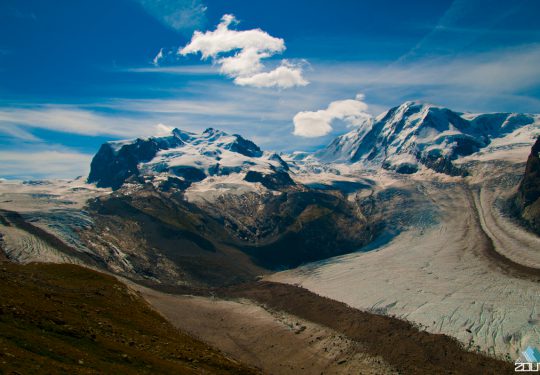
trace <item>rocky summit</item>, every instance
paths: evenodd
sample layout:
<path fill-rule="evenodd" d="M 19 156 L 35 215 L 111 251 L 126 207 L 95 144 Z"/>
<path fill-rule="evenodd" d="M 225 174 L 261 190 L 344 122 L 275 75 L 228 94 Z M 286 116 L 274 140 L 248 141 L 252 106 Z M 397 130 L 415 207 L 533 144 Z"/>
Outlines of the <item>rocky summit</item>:
<path fill-rule="evenodd" d="M 110 187 L 116 190 L 126 181 L 155 181 L 187 187 L 192 183 L 201 181 L 210 176 L 223 176 L 248 170 L 257 171 L 265 175 L 280 172 L 286 171 L 289 166 L 275 153 L 263 153 L 257 145 L 239 135 L 230 135 L 222 131 L 210 128 L 199 134 L 173 129 L 171 136 L 161 137 L 139 138 L 134 140 L 110 142 L 103 144 L 93 159 L 91 165 L 91 171 L 88 177 L 88 182 L 95 183 L 100 187 Z"/>

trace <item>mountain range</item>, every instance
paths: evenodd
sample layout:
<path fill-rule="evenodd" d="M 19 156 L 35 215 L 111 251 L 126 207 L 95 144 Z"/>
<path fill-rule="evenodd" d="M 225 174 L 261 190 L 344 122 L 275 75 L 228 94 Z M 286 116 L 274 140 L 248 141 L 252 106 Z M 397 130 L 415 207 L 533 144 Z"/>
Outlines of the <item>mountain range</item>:
<path fill-rule="evenodd" d="M 289 175 L 291 167 L 297 167 L 307 160 L 324 164 L 346 164 L 360 166 L 365 169 L 375 169 L 382 168 L 404 174 L 414 173 L 423 168 L 450 175 L 464 175 L 468 172 L 452 162 L 457 159 L 484 150 L 496 140 L 510 141 L 528 128 L 535 129 L 540 125 L 540 116 L 531 114 L 507 113 L 473 114 L 455 112 L 447 108 L 416 102 L 407 102 L 393 108 L 347 133 L 336 138 L 325 148 L 312 153 L 285 155 L 262 151 L 257 145 L 237 134 L 230 135 L 222 131 L 210 128 L 199 134 L 174 129 L 170 136 L 122 141 L 108 142 L 102 145 L 92 161 L 88 182 L 95 183 L 100 187 L 120 188 L 125 181 L 149 182 L 167 188 L 173 185 L 179 188 L 184 189 L 207 178 L 243 174 L 243 181 L 258 182 L 270 189 L 278 189 L 296 185 Z"/>
<path fill-rule="evenodd" d="M 513 296 L 535 292 L 540 266 L 538 248 L 538 183 L 540 115 L 511 113 L 469 114 L 419 102 L 406 102 L 336 138 L 326 147 L 314 152 L 278 153 L 265 151 L 245 137 L 210 128 L 198 133 L 174 129 L 169 135 L 103 143 L 94 157 L 87 180 L 0 182 L 0 254 L 17 263 L 56 262 L 86 265 L 164 292 L 195 293 L 237 285 L 264 277 L 283 283 L 298 284 L 319 294 L 376 314 L 393 315 L 421 324 L 428 332 L 449 334 L 470 347 L 474 338 L 480 350 L 500 356 L 514 354 L 526 338 L 533 337 L 537 318 L 524 319 L 532 313 L 528 298 L 517 308 Z M 428 308 L 443 293 L 448 307 L 440 311 Z M 489 295 L 490 316 L 486 319 L 483 305 L 470 302 L 483 299 L 482 293 Z"/>

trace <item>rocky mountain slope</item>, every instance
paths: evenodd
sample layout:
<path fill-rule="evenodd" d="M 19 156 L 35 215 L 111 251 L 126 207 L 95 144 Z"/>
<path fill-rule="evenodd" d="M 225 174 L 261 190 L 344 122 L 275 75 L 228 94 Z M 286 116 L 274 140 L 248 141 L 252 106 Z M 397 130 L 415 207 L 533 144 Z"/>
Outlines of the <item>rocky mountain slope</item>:
<path fill-rule="evenodd" d="M 428 226 L 438 221 L 438 207 L 426 205 L 426 210 L 420 213 L 413 209 L 421 197 L 412 189 L 389 188 L 376 168 L 384 167 L 393 177 L 429 168 L 453 175 L 466 174 L 469 165 L 457 162 L 478 150 L 504 149 L 524 140 L 515 135 L 539 128 L 538 115 L 500 114 L 470 115 L 416 102 L 407 102 L 378 117 L 375 121 L 338 138 L 325 149 L 308 156 L 283 157 L 263 150 L 247 139 L 210 128 L 199 134 L 174 129 L 169 136 L 104 143 L 92 161 L 88 182 L 98 187 L 92 199 L 80 203 L 82 209 L 65 204 L 62 209 L 26 212 L 18 219 L 7 211 L 1 215 L 10 227 L 5 228 L 4 241 L 11 257 L 24 261 L 42 257 L 79 263 L 88 263 L 134 279 L 179 288 L 187 286 L 226 285 L 251 279 L 270 270 L 285 269 L 357 250 L 375 240 L 389 239 L 410 226 Z M 27 185 L 33 202 L 53 201 L 55 186 Z M 84 192 L 85 200 L 92 195 L 89 186 L 70 188 L 74 191 L 65 196 L 67 202 Z M 22 247 L 40 249 L 31 256 L 18 249 Z M 20 200 L 12 209 L 22 206 Z"/>
<path fill-rule="evenodd" d="M 270 269 L 282 269 L 356 250 L 371 240 L 374 230 L 356 203 L 348 201 L 346 195 L 339 191 L 314 189 L 297 182 L 287 163 L 277 154 L 263 151 L 254 143 L 239 136 L 212 129 L 196 134 L 175 129 L 170 136 L 105 143 L 93 159 L 88 181 L 114 190 L 113 194 L 101 196 L 89 202 L 87 209 L 93 223 L 92 228 L 80 232 L 85 247 L 102 259 L 107 259 L 108 267 L 124 273 L 171 285 L 218 285 L 244 281 Z"/>
<path fill-rule="evenodd" d="M 370 240 L 372 231 L 357 205 L 347 202 L 342 195 L 308 190 L 270 193 L 224 194 L 213 201 L 192 203 L 186 200 L 182 192 L 164 192 L 149 185 L 127 186 L 110 195 L 100 197 L 90 202 L 87 209 L 93 223 L 92 227 L 78 233 L 89 249 L 101 259 L 107 259 L 107 267 L 129 275 L 171 285 L 221 285 L 244 281 L 266 272 L 265 269 L 288 268 L 310 261 L 318 260 L 355 250 Z"/>
<path fill-rule="evenodd" d="M 516 198 L 516 204 L 519 216 L 535 231 L 540 235 L 540 136 L 531 148 L 531 152 L 528 157 L 524 175 L 522 180 L 521 180 Z"/>

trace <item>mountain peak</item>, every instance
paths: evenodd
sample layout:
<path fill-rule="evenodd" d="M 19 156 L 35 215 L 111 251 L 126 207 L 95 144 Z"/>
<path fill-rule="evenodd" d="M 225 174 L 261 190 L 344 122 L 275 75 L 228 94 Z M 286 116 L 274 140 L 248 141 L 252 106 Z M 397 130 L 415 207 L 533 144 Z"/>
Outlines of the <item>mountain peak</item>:
<path fill-rule="evenodd" d="M 409 100 L 411 101 L 407 101 L 396 107 L 410 107 L 417 106 L 426 107 L 443 108 L 443 107 L 430 103 L 424 101 L 418 100 Z"/>
<path fill-rule="evenodd" d="M 270 174 L 288 170 L 288 165 L 280 158 L 272 154 L 265 154 L 255 143 L 236 134 L 231 135 L 218 129 L 209 128 L 200 133 L 194 133 L 175 128 L 169 136 L 144 138 L 139 138 L 132 140 L 108 142 L 102 145 L 92 161 L 88 182 L 95 182 L 101 187 L 120 188 L 126 180 L 138 179 L 143 181 L 156 179 L 160 181 L 171 177 L 182 182 L 181 186 L 186 187 L 194 182 L 201 181 L 209 176 L 220 176 L 244 172 L 253 167 L 262 173 Z"/>
<path fill-rule="evenodd" d="M 206 128 L 203 132 L 203 134 L 208 134 L 225 133 L 220 130 L 210 127 L 208 128 Z"/>
<path fill-rule="evenodd" d="M 464 173 L 452 164 L 452 160 L 476 152 L 490 143 L 491 139 L 504 136 L 523 126 L 538 121 L 534 115 L 504 113 L 482 114 L 465 114 L 453 111 L 447 108 L 419 101 L 408 101 L 376 117 L 369 129 L 356 129 L 335 139 L 328 147 L 315 155 L 324 162 L 362 163 L 366 166 L 381 167 L 406 173 L 414 173 L 422 166 L 453 175 Z"/>
<path fill-rule="evenodd" d="M 195 135 L 195 133 L 190 132 L 182 130 L 178 128 L 174 128 L 172 131 L 172 135 L 179 139 L 183 141 L 186 141 L 194 137 Z"/>

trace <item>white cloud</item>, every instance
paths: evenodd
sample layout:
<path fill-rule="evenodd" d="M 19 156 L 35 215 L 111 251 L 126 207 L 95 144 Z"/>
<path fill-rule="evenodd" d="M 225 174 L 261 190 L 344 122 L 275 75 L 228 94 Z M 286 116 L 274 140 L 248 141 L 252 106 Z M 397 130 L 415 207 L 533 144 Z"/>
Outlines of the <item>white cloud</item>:
<path fill-rule="evenodd" d="M 92 155 L 79 153 L 71 150 L 56 150 L 51 148 L 37 151 L 31 149 L 18 151 L 0 151 L 0 176 L 4 177 L 21 179 L 34 178 L 73 178 L 88 173 Z"/>
<path fill-rule="evenodd" d="M 155 134 L 153 135 L 158 136 L 165 136 L 170 135 L 174 128 L 163 124 L 161 123 L 160 123 L 156 125 Z"/>
<path fill-rule="evenodd" d="M 135 0 L 151 15 L 167 26 L 177 31 L 189 34 L 206 23 L 206 7 L 201 0 Z"/>
<path fill-rule="evenodd" d="M 287 64 L 283 64 L 270 72 L 262 72 L 246 77 L 236 77 L 234 81 L 237 84 L 242 86 L 269 87 L 290 88 L 296 86 L 306 86 L 309 82 L 303 78 L 301 69 L 297 67 Z"/>
<path fill-rule="evenodd" d="M 156 66 L 158 66 L 160 62 L 164 57 L 163 48 L 161 48 L 158 53 L 154 58 L 153 60 L 153 64 Z"/>
<path fill-rule="evenodd" d="M 24 141 L 29 142 L 35 142 L 40 141 L 40 139 L 24 129 L 17 126 L 7 126 L 0 121 L 0 132 L 11 137 Z"/>
<path fill-rule="evenodd" d="M 350 63 L 318 65 L 318 75 L 313 78 L 315 83 L 350 85 L 379 88 L 384 87 L 412 87 L 416 92 L 419 86 L 435 86 L 444 87 L 440 94 L 441 99 L 449 89 L 458 89 L 465 93 L 472 91 L 483 91 L 487 97 L 500 93 L 508 93 L 517 92 L 540 85 L 540 76 L 537 68 L 540 63 L 540 43 L 474 54 L 424 58 L 411 63 L 395 63 L 388 66 L 383 65 Z"/>
<path fill-rule="evenodd" d="M 0 108 L 0 137 L 5 135 L 26 142 L 41 142 L 46 138 L 40 139 L 32 134 L 32 129 L 45 129 L 50 131 L 89 136 L 108 136 L 114 139 L 142 137 L 161 135 L 168 135 L 175 128 L 162 123 L 176 123 L 178 127 L 184 127 L 180 124 L 188 123 L 190 116 L 194 116 L 204 111 L 204 105 L 194 103 L 194 108 L 190 108 L 188 103 L 151 101 L 120 102 L 110 105 L 104 104 L 96 105 L 96 107 L 108 109 L 107 111 L 99 112 L 75 106 L 65 105 L 45 105 L 32 108 Z M 228 111 L 219 107 L 219 103 L 215 103 L 218 111 Z"/>
<path fill-rule="evenodd" d="M 54 131 L 93 136 L 100 135 L 110 135 L 122 137 L 127 136 L 140 136 L 151 135 L 153 130 L 149 124 L 148 120 L 108 115 L 99 114 L 95 112 L 71 106 L 47 105 L 30 109 L 28 108 L 0 108 L 0 131 L 16 137 L 18 133 L 25 135 L 20 129 L 31 128 L 39 128 Z"/>
<path fill-rule="evenodd" d="M 285 60 L 274 70 L 265 72 L 261 60 L 283 52 L 286 47 L 283 39 L 274 37 L 260 29 L 255 29 L 239 31 L 230 29 L 229 26 L 238 22 L 234 16 L 225 14 L 215 30 L 203 32 L 195 31 L 189 44 L 177 51 L 182 56 L 200 52 L 203 60 L 211 58 L 220 68 L 221 73 L 235 79 L 235 83 L 242 86 L 287 88 L 307 85 L 308 81 L 302 77 L 302 68 L 300 64 L 296 65 Z M 228 53 L 233 55 L 223 56 Z"/>
<path fill-rule="evenodd" d="M 243 49 L 233 56 L 222 58 L 216 61 L 221 65 L 220 72 L 231 77 L 246 77 L 260 72 L 263 68 L 263 64 L 261 63 L 261 59 L 271 56 L 269 53 L 263 53 L 252 48 Z"/>
<path fill-rule="evenodd" d="M 331 102 L 326 109 L 315 111 L 305 111 L 297 113 L 293 118 L 294 126 L 294 130 L 293 134 L 304 137 L 320 137 L 328 134 L 333 130 L 332 123 L 335 120 L 342 120 L 349 126 L 361 126 L 371 119 L 371 115 L 367 113 L 368 105 L 363 102 L 364 96 L 358 93 L 357 98 Z"/>
<path fill-rule="evenodd" d="M 44 104 L 32 106 L 8 107 L 0 107 L 0 137 L 5 136 L 27 142 L 38 142 L 43 141 L 32 134 L 33 129 L 45 129 L 51 131 L 90 136 L 109 136 L 113 138 L 130 138 L 156 135 L 160 129 L 166 131 L 162 126 L 158 130 L 157 124 L 194 131 L 204 129 L 209 126 L 220 127 L 233 132 L 256 131 L 255 123 L 273 126 L 280 122 L 285 127 L 297 108 L 305 106 L 304 97 L 299 97 L 298 93 L 290 92 L 289 100 L 280 102 L 283 92 L 248 89 L 225 90 L 230 85 L 224 82 L 206 84 L 191 93 L 198 99 L 114 99 L 80 106 L 64 104 Z M 295 104 L 300 99 L 302 104 Z M 292 100 L 291 95 L 297 99 Z"/>
<path fill-rule="evenodd" d="M 253 50 L 259 53 L 276 53 L 283 52 L 285 48 L 284 40 L 280 38 L 276 38 L 259 29 L 239 31 L 229 29 L 230 25 L 237 22 L 233 15 L 224 15 L 220 23 L 214 31 L 208 31 L 204 32 L 196 31 L 193 35 L 190 43 L 179 51 L 182 55 L 201 52 L 203 59 L 211 58 L 216 58 L 219 54 L 235 50 Z"/>

